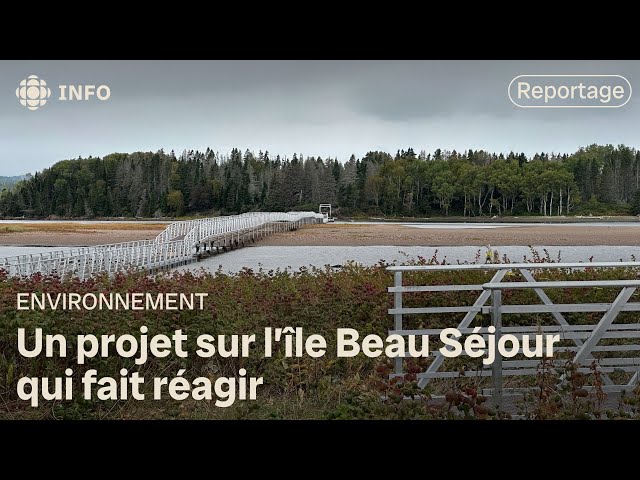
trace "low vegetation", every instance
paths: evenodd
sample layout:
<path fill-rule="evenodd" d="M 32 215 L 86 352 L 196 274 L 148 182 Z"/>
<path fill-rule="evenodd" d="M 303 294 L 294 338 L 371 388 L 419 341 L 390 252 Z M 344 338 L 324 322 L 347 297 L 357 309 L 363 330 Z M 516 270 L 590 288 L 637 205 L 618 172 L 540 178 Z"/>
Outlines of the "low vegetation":
<path fill-rule="evenodd" d="M 243 271 L 232 276 L 218 272 L 211 274 L 172 273 L 150 276 L 135 273 L 109 278 L 103 275 L 84 281 L 37 276 L 25 279 L 1 278 L 0 291 L 0 418 L 85 418 L 89 419 L 166 418 L 249 418 L 266 419 L 279 418 L 362 419 L 457 418 L 499 419 L 517 415 L 521 418 L 640 418 L 640 390 L 622 397 L 615 406 L 605 403 L 596 362 L 590 375 L 573 373 L 570 362 L 558 373 L 541 361 L 537 374 L 526 381 L 531 393 L 522 399 L 514 411 L 507 413 L 494 410 L 482 393 L 483 384 L 476 378 L 462 377 L 431 384 L 422 392 L 416 386 L 416 374 L 426 367 L 425 360 L 406 361 L 404 378 L 389 380 L 391 365 L 385 358 L 335 358 L 335 329 L 349 326 L 364 335 L 371 333 L 385 336 L 393 323 L 387 312 L 393 297 L 387 291 L 393 280 L 383 261 L 371 268 L 349 263 L 340 269 L 302 269 L 298 271 Z M 262 359 L 260 341 L 249 358 L 178 358 L 154 359 L 137 368 L 132 360 L 115 357 L 93 359 L 85 366 L 77 366 L 72 358 L 24 359 L 17 351 L 17 328 L 43 328 L 44 333 L 60 333 L 71 339 L 78 334 L 136 334 L 146 324 L 150 335 L 182 329 L 192 343 L 197 334 L 260 334 L 265 327 L 300 326 L 306 334 L 321 333 L 329 342 L 326 357 L 284 358 L 281 353 L 272 358 Z M 81 375 L 86 368 L 96 368 L 100 374 L 119 378 L 120 368 L 143 369 L 144 376 L 173 375 L 180 369 L 186 369 L 185 377 L 205 376 L 213 379 L 223 376 L 236 376 L 242 367 L 251 375 L 265 377 L 257 401 L 239 401 L 229 408 L 220 408 L 207 401 L 87 401 L 83 400 L 44 402 L 36 409 L 16 397 L 17 379 L 23 376 L 60 376 L 68 366 Z M 208 292 L 204 311 L 91 311 L 16 311 L 16 292 L 56 292 Z M 490 279 L 483 271 L 470 271 L 463 274 L 447 272 L 418 273 L 408 281 L 423 284 L 449 283 L 478 284 Z M 434 294 L 419 293 L 407 300 L 406 306 L 461 305 L 473 301 L 473 292 L 452 293 L 445 292 Z M 637 270 L 617 269 L 601 273 L 589 269 L 579 272 L 537 271 L 540 279 L 638 278 Z M 573 303 L 583 293 L 572 290 L 552 292 L 554 302 Z M 512 324 L 553 323 L 542 314 L 534 317 L 509 316 Z M 450 315 L 429 316 L 429 326 L 436 328 L 455 324 Z M 593 290 L 588 301 L 599 302 L 611 301 L 613 292 Z M 506 292 L 504 302 L 525 301 L 530 292 Z M 407 317 L 407 327 L 424 328 L 426 317 Z M 596 315 L 578 313 L 575 322 L 596 322 Z M 547 256 L 533 253 L 532 262 L 554 261 Z M 414 260 L 419 264 L 439 262 L 435 258 Z M 587 382 L 595 387 L 589 391 L 583 389 Z M 568 381 L 560 382 L 561 372 Z"/>
<path fill-rule="evenodd" d="M 106 222 L 104 223 L 94 222 L 90 224 L 85 224 L 74 222 L 61 223 L 45 222 L 24 222 L 17 224 L 8 224 L 0 225 L 0 234 L 5 233 L 23 233 L 28 232 L 51 233 L 67 233 L 90 232 L 96 231 L 101 232 L 105 232 L 117 230 L 120 231 L 155 230 L 161 231 L 168 225 L 159 223 L 150 223 L 130 222 L 114 223 Z"/>

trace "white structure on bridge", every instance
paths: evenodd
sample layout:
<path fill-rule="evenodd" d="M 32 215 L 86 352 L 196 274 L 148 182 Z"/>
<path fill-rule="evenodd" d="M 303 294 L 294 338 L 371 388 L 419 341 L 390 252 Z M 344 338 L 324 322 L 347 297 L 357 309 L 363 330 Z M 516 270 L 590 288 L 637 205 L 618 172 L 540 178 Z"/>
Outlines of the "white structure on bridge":
<path fill-rule="evenodd" d="M 0 259 L 0 269 L 4 270 L 11 276 L 29 276 L 35 273 L 78 276 L 81 280 L 102 272 L 110 274 L 123 271 L 136 270 L 145 270 L 150 272 L 185 264 L 197 260 L 199 256 L 208 253 L 214 253 L 241 246 L 273 233 L 297 229 L 306 224 L 323 223 L 323 215 L 312 212 L 253 212 L 239 215 L 217 217 L 175 222 L 171 224 L 153 240 L 145 240 L 55 251 L 47 253 L 23 255 Z"/>

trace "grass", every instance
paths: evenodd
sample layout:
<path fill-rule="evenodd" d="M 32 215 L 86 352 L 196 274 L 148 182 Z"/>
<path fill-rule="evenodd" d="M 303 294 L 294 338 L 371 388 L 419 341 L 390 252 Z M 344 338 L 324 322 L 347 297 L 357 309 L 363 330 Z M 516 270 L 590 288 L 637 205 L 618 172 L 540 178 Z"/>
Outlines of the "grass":
<path fill-rule="evenodd" d="M 19 225 L 15 225 L 11 224 L 12 225 L 0 225 L 0 234 L 5 233 L 21 233 L 26 231 L 26 230 L 23 226 Z"/>
<path fill-rule="evenodd" d="M 0 225 L 0 234 L 17 233 L 28 233 L 32 232 L 41 233 L 88 233 L 92 232 L 123 231 L 157 230 L 162 231 L 168 225 L 161 223 L 138 223 L 134 222 L 112 223 L 99 223 L 83 224 L 71 222 L 67 223 L 54 223 L 48 222 L 28 223 L 24 223 L 16 224 Z"/>

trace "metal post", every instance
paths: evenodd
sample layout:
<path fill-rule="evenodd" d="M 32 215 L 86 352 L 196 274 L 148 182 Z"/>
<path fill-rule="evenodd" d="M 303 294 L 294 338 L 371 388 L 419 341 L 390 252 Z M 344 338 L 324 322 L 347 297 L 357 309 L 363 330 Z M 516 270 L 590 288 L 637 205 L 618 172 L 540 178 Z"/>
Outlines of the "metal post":
<path fill-rule="evenodd" d="M 494 406 L 498 410 L 502 408 L 503 394 L 502 361 L 502 357 L 499 353 L 496 347 L 495 359 L 492 366 L 492 383 L 493 389 L 492 402 Z M 492 324 L 495 328 L 496 346 L 501 336 L 502 326 L 502 291 L 499 289 L 495 289 L 491 291 L 492 305 L 491 309 L 492 315 Z"/>
<path fill-rule="evenodd" d="M 403 317 L 402 313 L 395 313 L 394 316 L 394 329 L 398 331 L 402 330 L 403 326 Z M 394 361 L 394 373 L 399 374 L 403 373 L 403 357 L 396 357 Z M 402 292 L 394 292 L 394 309 L 401 309 L 403 302 L 402 296 Z M 394 287 L 402 287 L 402 272 L 397 270 L 394 274 Z"/>
<path fill-rule="evenodd" d="M 439 351 L 436 351 L 434 359 L 427 369 L 425 373 L 436 373 L 444 362 L 445 358 Z M 476 317 L 476 311 L 472 311 L 467 313 L 463 319 L 459 324 L 457 328 L 460 329 L 469 327 Z M 491 295 L 490 291 L 486 290 L 476 299 L 472 307 L 483 307 L 489 299 Z M 491 282 L 496 283 L 501 282 L 507 273 L 506 269 L 496 270 L 496 274 L 492 277 Z M 419 388 L 424 388 L 429 382 L 429 378 L 422 378 L 418 383 Z"/>

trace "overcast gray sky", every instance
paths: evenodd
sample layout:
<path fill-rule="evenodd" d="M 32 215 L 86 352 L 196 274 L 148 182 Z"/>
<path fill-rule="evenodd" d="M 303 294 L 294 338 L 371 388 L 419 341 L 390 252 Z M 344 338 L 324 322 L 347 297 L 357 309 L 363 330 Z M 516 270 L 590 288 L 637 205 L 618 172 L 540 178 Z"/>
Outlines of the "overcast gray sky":
<path fill-rule="evenodd" d="M 196 149 L 228 152 L 234 147 L 291 156 L 294 152 L 346 160 L 352 153 L 360 157 L 370 150 L 394 151 L 410 147 L 431 152 L 437 148 L 462 151 L 469 148 L 501 152 L 570 152 L 590 143 L 623 143 L 637 147 L 640 110 L 637 96 L 620 109 L 521 109 L 514 106 L 507 96 L 507 86 L 515 76 L 523 74 L 617 74 L 625 76 L 639 96 L 640 62 L 636 61 L 0 61 L 0 175 L 16 175 L 43 169 L 58 160 L 119 152 Z M 52 99 L 35 112 L 20 105 L 14 93 L 21 80 L 32 74 L 40 76 L 52 89 Z M 112 96 L 107 102 L 57 102 L 59 84 L 108 84 Z"/>

